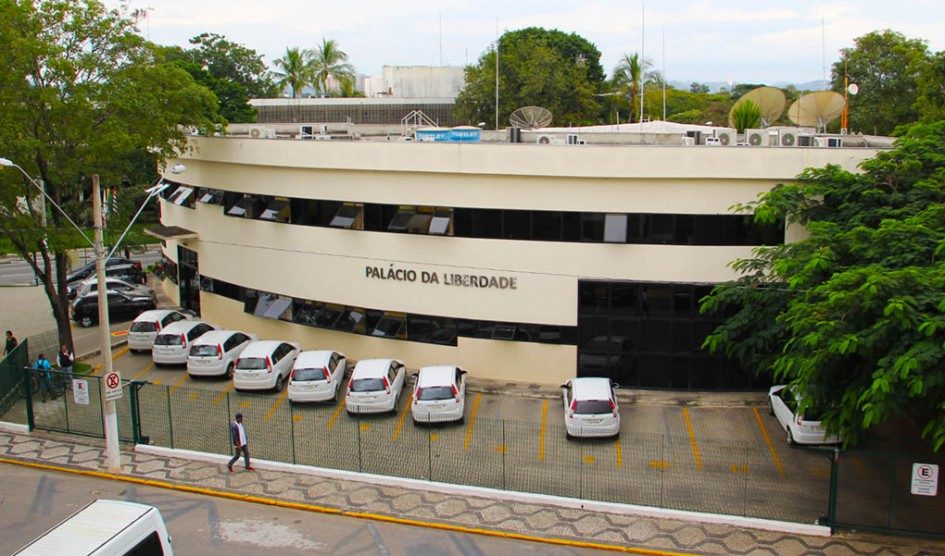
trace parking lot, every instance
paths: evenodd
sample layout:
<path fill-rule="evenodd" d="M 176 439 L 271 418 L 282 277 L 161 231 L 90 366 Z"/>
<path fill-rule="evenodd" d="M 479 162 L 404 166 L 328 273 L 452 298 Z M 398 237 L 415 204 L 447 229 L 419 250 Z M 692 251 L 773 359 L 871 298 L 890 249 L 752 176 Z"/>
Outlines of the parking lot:
<path fill-rule="evenodd" d="M 444 425 L 416 425 L 410 417 L 410 385 L 404 389 L 395 412 L 386 415 L 348 416 L 343 403 L 290 404 L 285 393 L 237 393 L 229 380 L 191 378 L 182 367 L 156 367 L 148 354 L 132 354 L 124 346 L 113 351 L 114 366 L 125 379 L 146 382 L 140 389 L 141 431 L 152 444 L 217 453 L 230 453 L 227 424 L 237 410 L 245 414 L 253 457 L 331 468 L 616 502 L 796 521 L 811 522 L 826 513 L 829 462 L 822 454 L 788 446 L 776 421 L 761 403 L 716 405 L 667 403 L 667 397 L 640 391 L 621 404 L 621 433 L 616 440 L 566 440 L 563 422 L 563 403 L 554 391 L 511 387 L 508 393 L 492 393 L 472 379 L 468 387 L 463 423 Z M 120 411 L 120 428 L 128 430 L 130 416 Z M 69 400 L 73 420 L 84 408 L 74 407 Z"/>

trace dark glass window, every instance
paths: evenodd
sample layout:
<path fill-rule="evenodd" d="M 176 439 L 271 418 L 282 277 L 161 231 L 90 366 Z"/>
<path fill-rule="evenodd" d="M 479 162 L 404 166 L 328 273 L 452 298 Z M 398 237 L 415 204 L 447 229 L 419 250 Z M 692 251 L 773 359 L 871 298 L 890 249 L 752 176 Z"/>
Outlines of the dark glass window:
<path fill-rule="evenodd" d="M 329 223 L 329 227 L 335 227 L 349 229 L 358 229 L 363 227 L 362 218 L 363 206 L 358 204 L 346 203 L 339 207 L 335 214 Z"/>
<path fill-rule="evenodd" d="M 197 201 L 202 203 L 211 204 L 216 204 L 218 205 L 223 203 L 224 192 L 219 190 L 207 188 L 198 188 L 197 193 Z"/>
<path fill-rule="evenodd" d="M 401 206 L 398 211 L 390 221 L 387 227 L 388 231 L 416 233 L 424 234 L 428 232 L 430 224 L 432 220 L 432 209 L 423 207 Z"/>
<path fill-rule="evenodd" d="M 680 245 L 690 245 L 696 243 L 694 233 L 694 219 L 693 215 L 681 215 L 674 215 L 675 221 L 675 238 L 674 243 Z"/>
<path fill-rule="evenodd" d="M 384 313 L 377 321 L 369 335 L 383 337 L 405 339 L 406 320 L 404 315 L 400 314 Z"/>
<path fill-rule="evenodd" d="M 501 211 L 492 209 L 475 209 L 474 214 L 474 237 L 487 238 L 502 238 L 502 227 Z"/>
<path fill-rule="evenodd" d="M 447 345 L 456 345 L 457 330 L 451 319 L 421 315 L 407 315 L 407 339 L 411 341 L 431 343 Z"/>
<path fill-rule="evenodd" d="M 259 220 L 266 220 L 276 222 L 289 222 L 289 212 L 290 214 L 289 199 L 282 197 L 275 197 L 269 201 L 259 215 Z"/>
<path fill-rule="evenodd" d="M 292 198 L 290 201 L 290 217 L 293 224 L 314 226 L 318 224 L 318 201 L 307 199 Z"/>
<path fill-rule="evenodd" d="M 694 235 L 696 239 L 696 243 L 700 245 L 722 245 L 722 222 L 717 216 L 698 215 L 694 217 Z"/>
<path fill-rule="evenodd" d="M 451 235 L 451 229 L 453 209 L 437 209 L 434 213 L 433 217 L 429 225 L 429 234 L 434 235 Z"/>
<path fill-rule="evenodd" d="M 575 212 L 564 212 L 562 215 L 562 237 L 563 241 L 573 242 L 577 242 L 581 241 L 582 228 L 581 227 L 581 213 Z"/>
<path fill-rule="evenodd" d="M 581 220 L 581 241 L 590 242 L 599 242 L 603 241 L 604 233 L 604 214 L 590 213 L 583 213 Z"/>
<path fill-rule="evenodd" d="M 453 235 L 459 237 L 474 237 L 474 209 L 456 208 L 453 211 Z"/>
<path fill-rule="evenodd" d="M 504 210 L 502 213 L 502 237 L 506 239 L 531 239 L 531 212 L 520 210 Z"/>
<path fill-rule="evenodd" d="M 629 316 L 637 316 L 639 313 L 641 292 L 640 285 L 631 283 L 622 283 L 619 282 L 610 284 L 611 296 L 611 300 L 610 309 L 621 314 Z"/>
<path fill-rule="evenodd" d="M 495 323 L 492 335 L 492 339 L 503 340 L 512 340 L 516 338 L 516 325 L 507 323 Z"/>
<path fill-rule="evenodd" d="M 532 239 L 537 240 L 558 241 L 562 239 L 562 216 L 560 212 L 548 211 L 534 211 L 532 214 Z"/>
<path fill-rule="evenodd" d="M 608 292 L 608 287 L 606 283 L 586 281 L 581 281 L 579 284 L 579 312 L 591 314 L 605 312 L 609 309 Z"/>

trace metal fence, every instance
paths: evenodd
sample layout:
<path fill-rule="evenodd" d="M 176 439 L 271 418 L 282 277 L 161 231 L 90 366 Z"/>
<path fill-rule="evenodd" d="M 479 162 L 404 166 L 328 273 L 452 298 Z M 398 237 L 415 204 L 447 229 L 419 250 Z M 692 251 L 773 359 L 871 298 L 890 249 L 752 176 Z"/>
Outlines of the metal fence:
<path fill-rule="evenodd" d="M 6 415 L 16 403 L 19 398 L 18 389 L 23 379 L 22 368 L 28 365 L 29 357 L 28 338 L 17 346 L 11 353 L 6 355 L 0 362 L 0 415 Z M 8 416 L 7 420 L 21 423 L 25 423 L 26 416 L 24 412 L 22 416 L 15 414 Z"/>

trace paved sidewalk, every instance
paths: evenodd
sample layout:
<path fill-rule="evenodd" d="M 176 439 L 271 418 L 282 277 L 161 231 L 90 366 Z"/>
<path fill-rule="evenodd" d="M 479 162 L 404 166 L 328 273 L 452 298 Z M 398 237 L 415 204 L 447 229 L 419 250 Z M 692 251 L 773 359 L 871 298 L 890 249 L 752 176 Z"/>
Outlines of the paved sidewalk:
<path fill-rule="evenodd" d="M 330 479 L 307 474 L 268 470 L 266 462 L 258 462 L 259 470 L 250 473 L 237 466 L 237 472 L 229 474 L 223 464 L 138 453 L 125 450 L 122 455 L 123 470 L 119 477 L 153 480 L 173 485 L 194 486 L 226 493 L 259 497 L 377 515 L 437 524 L 448 524 L 545 538 L 570 539 L 613 546 L 660 551 L 706 554 L 945 554 L 945 543 L 930 540 L 845 533 L 829 537 L 806 536 L 721 525 L 652 518 L 534 503 L 516 503 L 479 496 L 450 494 L 396 486 L 384 486 L 352 480 Z M 0 432 L 0 457 L 24 462 L 50 464 L 69 469 L 103 470 L 105 457 L 101 442 L 42 433 L 24 434 Z"/>

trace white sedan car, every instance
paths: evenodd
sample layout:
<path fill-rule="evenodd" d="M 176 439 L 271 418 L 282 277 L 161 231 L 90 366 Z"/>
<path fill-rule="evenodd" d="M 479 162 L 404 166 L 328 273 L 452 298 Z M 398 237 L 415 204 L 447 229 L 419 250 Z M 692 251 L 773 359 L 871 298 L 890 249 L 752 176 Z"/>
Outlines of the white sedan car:
<path fill-rule="evenodd" d="M 776 385 L 769 389 L 768 398 L 769 412 L 776 417 L 781 427 L 786 433 L 787 442 L 792 445 L 799 444 L 807 445 L 836 444 L 842 440 L 836 435 L 827 435 L 820 422 L 819 412 L 812 408 L 808 408 L 805 415 L 798 412 L 800 398 L 795 396 L 790 387 L 783 385 Z"/>
<path fill-rule="evenodd" d="M 411 407 L 412 417 L 415 423 L 426 423 L 462 421 L 464 413 L 466 385 L 466 372 L 458 367 L 453 365 L 426 366 L 419 370 Z"/>

